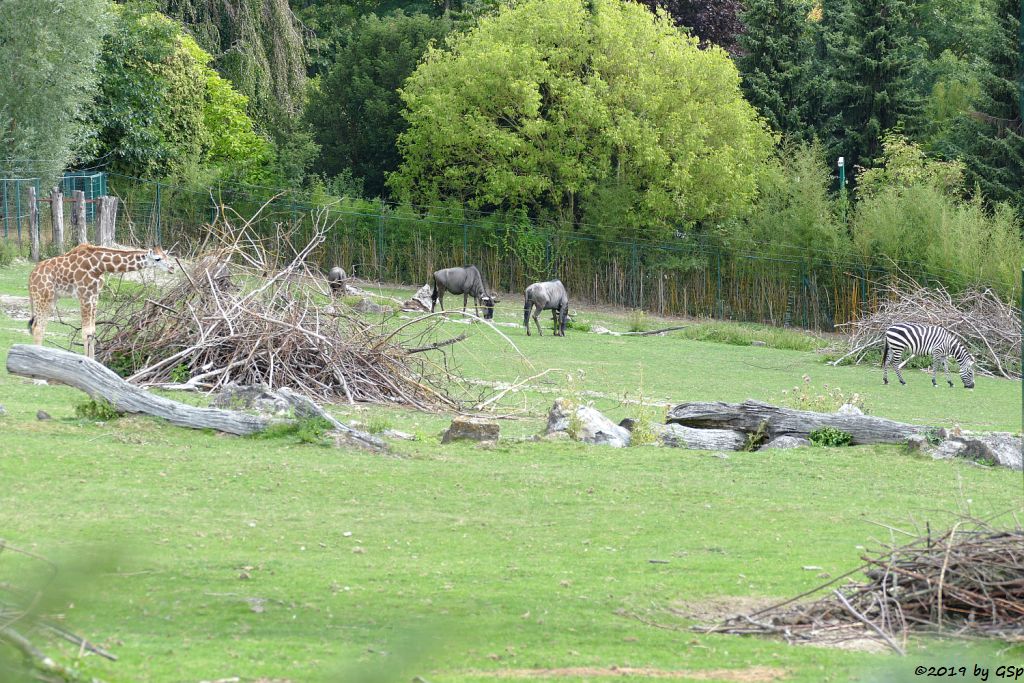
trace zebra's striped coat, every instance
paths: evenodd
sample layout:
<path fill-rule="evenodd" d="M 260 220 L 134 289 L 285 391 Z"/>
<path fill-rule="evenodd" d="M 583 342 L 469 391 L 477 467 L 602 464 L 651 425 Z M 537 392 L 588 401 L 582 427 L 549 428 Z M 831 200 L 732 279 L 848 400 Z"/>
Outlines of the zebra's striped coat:
<path fill-rule="evenodd" d="M 936 378 L 939 360 L 941 359 L 948 384 L 953 386 L 948 366 L 948 357 L 952 356 L 958 361 L 960 375 L 965 388 L 974 389 L 973 358 L 959 338 L 942 327 L 913 323 L 898 323 L 891 326 L 886 330 L 883 351 L 883 383 L 888 385 L 888 367 L 892 365 L 901 384 L 906 384 L 901 372 L 902 367 L 915 355 L 931 354 L 933 358 L 932 369 L 932 386 L 937 386 Z M 900 362 L 905 352 L 907 357 Z"/>

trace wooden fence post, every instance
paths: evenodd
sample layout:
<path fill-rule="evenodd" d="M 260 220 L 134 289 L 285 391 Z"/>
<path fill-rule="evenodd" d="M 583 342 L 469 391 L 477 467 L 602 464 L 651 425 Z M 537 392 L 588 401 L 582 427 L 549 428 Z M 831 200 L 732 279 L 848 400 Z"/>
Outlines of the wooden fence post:
<path fill-rule="evenodd" d="M 40 257 L 40 232 L 38 206 L 38 202 L 35 187 L 31 184 L 28 188 L 29 200 L 29 222 L 31 241 L 31 257 L 33 261 L 38 261 Z"/>
<path fill-rule="evenodd" d="M 100 246 L 111 246 L 114 242 L 116 220 L 118 204 L 118 198 L 113 196 L 104 196 L 99 199 L 99 210 L 97 220 L 97 240 Z"/>
<path fill-rule="evenodd" d="M 83 190 L 75 190 L 73 193 L 73 201 L 71 219 L 71 225 L 76 235 L 77 243 L 82 244 L 88 241 L 86 217 L 85 195 Z"/>
<path fill-rule="evenodd" d="M 63 193 L 58 185 L 52 188 L 50 195 L 51 199 L 52 233 L 52 243 L 57 254 L 64 253 L 64 216 Z"/>

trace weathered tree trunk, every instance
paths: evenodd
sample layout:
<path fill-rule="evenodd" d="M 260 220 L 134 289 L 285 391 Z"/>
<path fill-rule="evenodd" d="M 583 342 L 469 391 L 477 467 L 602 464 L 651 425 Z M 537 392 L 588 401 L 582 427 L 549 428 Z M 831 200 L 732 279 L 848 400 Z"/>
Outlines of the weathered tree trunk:
<path fill-rule="evenodd" d="M 113 196 L 104 196 L 99 199 L 99 209 L 97 217 L 97 239 L 99 246 L 111 247 L 114 243 L 116 220 L 118 205 L 118 198 Z"/>
<path fill-rule="evenodd" d="M 33 261 L 38 261 L 40 257 L 40 228 L 39 223 L 38 200 L 35 187 L 30 185 L 28 188 L 29 200 L 29 221 L 31 245 L 31 257 Z"/>
<path fill-rule="evenodd" d="M 73 193 L 73 201 L 71 219 L 72 228 L 75 233 L 78 245 L 88 242 L 86 215 L 85 198 L 84 191 L 76 189 Z"/>
<path fill-rule="evenodd" d="M 51 201 L 51 210 L 52 242 L 55 248 L 56 253 L 60 254 L 64 252 L 64 217 L 63 194 L 59 186 L 52 187 L 50 195 Z"/>
<path fill-rule="evenodd" d="M 893 443 L 905 442 L 912 435 L 922 433 L 925 428 L 881 418 L 861 415 L 820 413 L 782 408 L 755 401 L 749 400 L 741 404 L 733 404 L 721 402 L 696 402 L 677 405 L 669 411 L 666 422 L 680 424 L 688 427 L 730 429 L 755 433 L 764 422 L 768 440 L 783 436 L 807 437 L 810 432 L 822 427 L 830 426 L 852 434 L 854 444 Z"/>
<path fill-rule="evenodd" d="M 12 374 L 58 382 L 80 389 L 94 398 L 101 398 L 112 404 L 119 412 L 142 413 L 164 418 L 175 425 L 197 429 L 210 428 L 237 435 L 246 435 L 261 431 L 269 425 L 269 419 L 232 411 L 209 408 L 198 408 L 157 396 L 129 384 L 103 365 L 85 356 L 57 349 L 31 345 L 16 344 L 9 349 L 6 369 Z"/>

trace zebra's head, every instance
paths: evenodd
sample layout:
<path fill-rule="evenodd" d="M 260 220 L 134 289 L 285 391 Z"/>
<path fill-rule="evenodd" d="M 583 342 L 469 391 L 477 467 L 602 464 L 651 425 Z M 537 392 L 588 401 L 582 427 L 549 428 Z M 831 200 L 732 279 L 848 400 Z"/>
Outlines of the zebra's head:
<path fill-rule="evenodd" d="M 961 362 L 960 373 L 965 389 L 974 389 L 975 385 L 974 376 L 974 359 L 968 354 L 965 360 Z"/>

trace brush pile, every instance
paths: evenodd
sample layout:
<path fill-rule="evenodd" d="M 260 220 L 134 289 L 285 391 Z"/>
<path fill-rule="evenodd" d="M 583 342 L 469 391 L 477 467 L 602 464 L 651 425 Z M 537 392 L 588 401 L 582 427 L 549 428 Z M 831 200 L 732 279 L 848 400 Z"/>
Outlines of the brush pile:
<path fill-rule="evenodd" d="M 882 344 L 885 330 L 894 323 L 907 322 L 935 325 L 946 329 L 961 337 L 976 360 L 976 370 L 979 374 L 996 375 L 1012 379 L 1021 379 L 1021 315 L 1019 310 L 1005 303 L 990 289 L 970 289 L 953 296 L 943 288 L 927 288 L 910 281 L 896 280 L 881 288 L 885 299 L 873 315 L 845 325 L 850 328 L 850 356 L 856 357 L 854 362 L 861 362 L 867 351 Z"/>
<path fill-rule="evenodd" d="M 220 243 L 185 268 L 176 284 L 161 290 L 132 289 L 118 297 L 113 310 L 108 309 L 97 329 L 98 359 L 138 384 L 216 391 L 232 383 L 290 389 L 313 400 L 401 404 L 423 410 L 458 409 L 459 380 L 435 354 L 412 354 L 412 348 L 432 339 L 436 318 L 415 325 L 373 324 L 331 296 L 323 276 L 307 266 L 307 261 L 324 239 L 329 226 L 319 221 L 303 246 L 292 246 L 285 228 L 269 239 L 260 240 L 245 227 L 235 229 L 225 222 L 210 229 Z M 280 259 L 290 252 L 288 263 Z"/>
<path fill-rule="evenodd" d="M 862 557 L 863 565 L 805 595 L 823 592 L 841 578 L 862 573 L 868 580 L 851 583 L 813 602 L 793 604 L 799 597 L 749 615 L 737 616 L 715 626 L 698 629 L 707 632 L 781 635 L 789 642 L 833 642 L 867 637 L 880 640 L 902 654 L 904 641 L 911 632 L 941 632 L 946 635 L 999 637 L 1011 640 L 1024 640 L 1024 529 L 997 530 L 980 521 L 961 521 L 938 538 L 927 535 L 902 546 L 890 546 L 873 557 Z"/>

